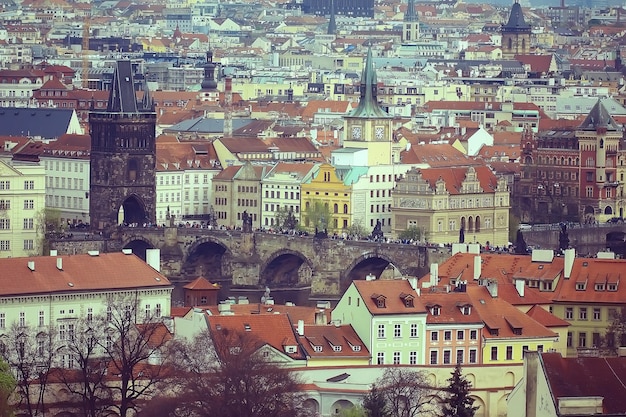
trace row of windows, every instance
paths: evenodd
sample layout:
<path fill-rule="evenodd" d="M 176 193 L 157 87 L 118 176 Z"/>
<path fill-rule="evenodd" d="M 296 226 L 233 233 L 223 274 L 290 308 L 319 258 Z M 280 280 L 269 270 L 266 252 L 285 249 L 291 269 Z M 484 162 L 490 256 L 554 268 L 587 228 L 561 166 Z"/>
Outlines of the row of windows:
<path fill-rule="evenodd" d="M 499 351 L 497 346 L 492 346 L 491 348 L 490 357 L 493 362 L 499 360 Z M 513 346 L 506 346 L 505 351 L 505 360 L 514 360 L 513 353 Z M 522 360 L 525 352 L 529 350 L 529 346 L 522 346 Z M 537 345 L 536 351 L 543 352 L 543 345 Z"/>
<path fill-rule="evenodd" d="M 291 191 L 292 192 L 285 191 L 284 193 L 284 197 L 285 199 L 298 200 L 300 199 L 300 193 Z M 279 191 L 270 191 L 266 190 L 265 193 L 265 198 L 281 198 L 281 192 Z"/>
<path fill-rule="evenodd" d="M 241 193 L 241 192 L 250 193 L 257 193 L 258 188 L 255 186 L 238 186 L 238 190 L 237 191 Z"/>
<path fill-rule="evenodd" d="M 441 358 L 441 364 L 447 365 L 452 363 L 452 351 L 447 349 L 442 351 Z M 431 350 L 430 352 L 429 365 L 436 365 L 440 364 L 440 352 L 437 350 Z M 468 363 L 474 364 L 478 362 L 478 353 L 477 349 L 469 349 Z M 455 363 L 461 364 L 465 363 L 465 349 L 457 349 L 456 354 Z"/>
<path fill-rule="evenodd" d="M 409 337 L 414 338 L 420 337 L 418 332 L 419 328 L 417 323 L 411 323 L 409 326 Z M 403 324 L 393 324 L 393 338 L 401 338 L 403 333 Z M 386 338 L 386 324 L 378 324 L 377 337 L 380 339 Z M 357 298 L 357 304 L 361 300 Z"/>
<path fill-rule="evenodd" d="M 0 190 L 10 190 L 11 188 L 11 181 L 9 180 L 3 180 L 1 181 L 0 182 Z M 24 182 L 24 190 L 33 190 L 34 188 L 34 181 L 32 180 L 27 180 L 25 181 Z"/>
<path fill-rule="evenodd" d="M 588 311 L 589 309 L 586 307 L 578 307 L 578 320 L 589 320 Z M 591 311 L 592 312 L 591 319 L 597 321 L 602 320 L 602 312 L 601 308 L 594 307 Z M 565 320 L 574 320 L 574 307 L 565 307 Z M 618 315 L 616 308 L 609 308 L 608 311 L 608 319 L 612 319 Z"/>
<path fill-rule="evenodd" d="M 274 212 L 281 209 L 281 205 L 279 204 L 268 204 L 266 203 L 264 207 L 265 212 L 269 211 L 273 213 Z M 299 213 L 300 211 L 300 207 L 291 205 L 291 206 L 284 205 L 283 208 L 286 210 L 288 210 L 293 213 Z"/>
<path fill-rule="evenodd" d="M 50 188 L 73 189 L 81 190 L 84 189 L 84 179 L 73 178 L 73 183 L 72 178 L 58 177 L 46 177 L 46 187 Z"/>
<path fill-rule="evenodd" d="M 410 351 L 409 354 L 409 365 L 417 365 L 418 351 Z M 397 365 L 402 363 L 402 352 L 393 352 L 392 357 L 392 363 Z M 386 364 L 385 359 L 385 352 L 377 352 L 377 364 L 382 365 Z"/>
<path fill-rule="evenodd" d="M 84 199 L 81 197 L 72 197 L 60 196 L 56 195 L 54 196 L 50 195 L 46 195 L 46 201 L 48 206 L 56 207 L 67 208 L 83 209 L 84 205 Z"/>
<path fill-rule="evenodd" d="M 67 172 L 83 172 L 84 168 L 84 163 L 66 161 L 45 161 L 45 167 L 47 171 L 53 170 L 53 163 L 54 165 L 54 170 L 58 172 L 58 171 L 65 172 L 67 169 Z"/>
<path fill-rule="evenodd" d="M 27 218 L 23 219 L 23 229 L 27 230 L 31 230 L 34 229 L 34 219 L 32 218 Z M 0 219 L 0 229 L 4 230 L 8 230 L 11 229 L 11 224 L 10 219 Z"/>
<path fill-rule="evenodd" d="M 436 342 L 440 341 L 440 333 L 443 333 L 443 341 L 452 341 L 453 330 L 445 330 L 443 331 L 430 331 L 430 338 L 432 342 Z M 466 330 L 456 330 L 456 340 L 461 341 L 465 340 Z M 478 330 L 469 330 L 469 340 L 478 340 Z"/>

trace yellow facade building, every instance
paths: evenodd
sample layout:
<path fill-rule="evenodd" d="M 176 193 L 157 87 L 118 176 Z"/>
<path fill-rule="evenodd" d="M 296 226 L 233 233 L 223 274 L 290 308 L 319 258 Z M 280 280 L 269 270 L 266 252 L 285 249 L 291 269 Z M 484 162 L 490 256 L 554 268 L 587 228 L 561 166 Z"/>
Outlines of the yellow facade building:
<path fill-rule="evenodd" d="M 310 181 L 301 185 L 301 223 L 306 230 L 313 231 L 317 228 L 320 232 L 326 228 L 329 233 L 340 232 L 352 225 L 351 190 L 337 175 L 335 167 L 329 164 L 321 164 L 319 169 L 312 177 Z"/>

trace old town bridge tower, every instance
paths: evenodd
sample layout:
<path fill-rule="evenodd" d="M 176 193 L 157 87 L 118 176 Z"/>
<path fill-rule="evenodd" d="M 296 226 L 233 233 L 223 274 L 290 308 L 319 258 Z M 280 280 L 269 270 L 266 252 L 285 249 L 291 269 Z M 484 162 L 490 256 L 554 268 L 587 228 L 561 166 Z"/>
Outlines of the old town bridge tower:
<path fill-rule="evenodd" d="M 156 153 L 155 132 L 156 122 L 156 114 L 153 102 L 141 74 L 137 74 L 130 61 L 117 61 L 112 86 L 106 111 L 91 110 L 89 118 L 91 141 L 90 172 L 90 217 L 92 228 L 99 230 L 107 230 L 121 223 L 129 224 L 154 222 L 156 211 L 155 169 Z M 137 99 L 136 85 L 142 85 L 143 93 L 141 100 Z"/>

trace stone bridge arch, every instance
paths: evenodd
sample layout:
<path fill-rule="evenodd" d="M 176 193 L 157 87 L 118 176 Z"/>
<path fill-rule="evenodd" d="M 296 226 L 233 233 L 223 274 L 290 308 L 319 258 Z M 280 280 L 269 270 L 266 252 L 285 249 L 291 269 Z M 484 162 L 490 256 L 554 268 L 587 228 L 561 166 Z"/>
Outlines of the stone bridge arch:
<path fill-rule="evenodd" d="M 376 251 L 371 251 L 365 253 L 354 259 L 348 267 L 342 272 L 340 279 L 340 288 L 341 292 L 345 291 L 353 280 L 358 279 L 366 279 L 366 275 L 373 274 L 377 279 L 382 277 L 387 278 L 391 278 L 395 276 L 402 276 L 404 273 L 393 259 L 387 255 Z"/>
<path fill-rule="evenodd" d="M 310 286 L 312 278 L 312 274 L 314 266 L 310 259 L 299 251 L 285 248 L 272 253 L 261 265 L 260 269 L 259 284 L 263 286 L 268 286 L 272 289 L 272 286 Z M 278 274 L 271 275 L 277 271 Z"/>
<path fill-rule="evenodd" d="M 181 267 L 181 275 L 188 277 L 196 277 L 203 276 L 212 282 L 216 282 L 229 288 L 231 281 L 230 261 L 233 256 L 230 246 L 214 236 L 209 235 L 193 241 L 184 252 Z"/>
<path fill-rule="evenodd" d="M 157 248 L 159 244 L 156 244 L 144 235 L 131 235 L 124 238 L 122 242 L 122 249 L 131 249 L 133 252 L 135 254 L 143 260 L 146 261 L 146 250 L 149 249 Z"/>

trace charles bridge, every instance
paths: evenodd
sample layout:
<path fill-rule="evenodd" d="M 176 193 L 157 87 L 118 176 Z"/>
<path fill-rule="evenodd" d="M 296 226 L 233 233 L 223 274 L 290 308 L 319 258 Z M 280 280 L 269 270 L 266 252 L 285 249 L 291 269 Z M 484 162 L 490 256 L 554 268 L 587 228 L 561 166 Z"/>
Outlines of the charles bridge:
<path fill-rule="evenodd" d="M 60 254 L 84 253 L 89 250 L 112 252 L 126 248 L 145 258 L 146 249 L 159 248 L 161 257 L 161 272 L 178 286 L 201 276 L 221 285 L 221 297 L 247 291 L 255 298 L 268 287 L 274 296 L 282 291 L 299 291 L 301 301 L 304 295 L 307 300 L 337 300 L 353 279 L 364 279 L 367 275 L 391 277 L 400 275 L 420 277 L 428 273 L 430 262 L 441 262 L 449 256 L 449 250 L 409 244 L 375 242 L 363 240 L 349 240 L 260 232 L 246 233 L 234 230 L 221 230 L 201 228 L 168 227 L 150 228 L 135 227 L 119 229 L 108 238 L 89 236 L 82 240 L 55 240 L 51 246 Z"/>

